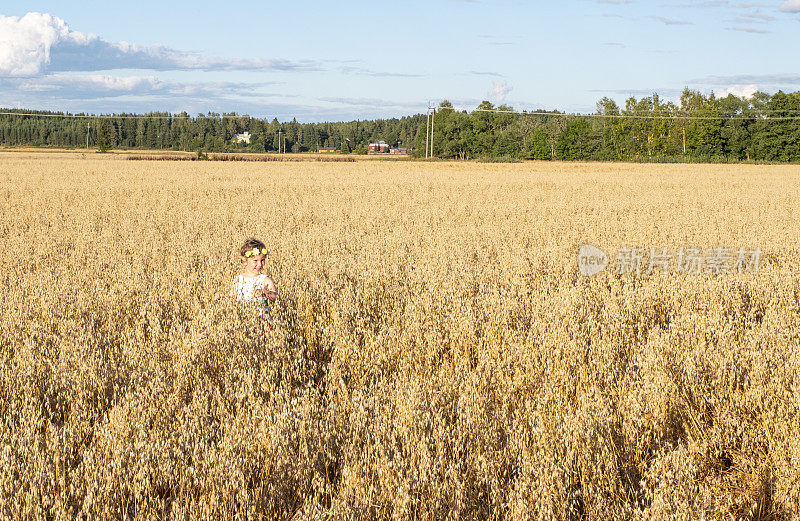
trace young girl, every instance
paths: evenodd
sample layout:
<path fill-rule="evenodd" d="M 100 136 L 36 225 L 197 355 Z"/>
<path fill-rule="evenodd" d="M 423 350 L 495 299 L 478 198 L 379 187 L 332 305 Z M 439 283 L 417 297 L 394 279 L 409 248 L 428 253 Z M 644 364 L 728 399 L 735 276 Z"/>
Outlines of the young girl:
<path fill-rule="evenodd" d="M 242 273 L 235 278 L 231 289 L 231 296 L 235 297 L 237 303 L 248 305 L 254 305 L 259 317 L 271 319 L 269 303 L 275 301 L 278 295 L 276 285 L 273 279 L 265 274 L 261 273 L 264 267 L 267 250 L 264 243 L 254 238 L 246 239 L 240 250 L 240 254 L 242 266 Z"/>

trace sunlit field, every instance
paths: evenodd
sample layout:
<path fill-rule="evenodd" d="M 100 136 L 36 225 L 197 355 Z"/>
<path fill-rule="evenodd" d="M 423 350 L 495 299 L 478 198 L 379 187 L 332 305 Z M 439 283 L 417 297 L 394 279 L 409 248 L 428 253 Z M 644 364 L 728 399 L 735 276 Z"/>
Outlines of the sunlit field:
<path fill-rule="evenodd" d="M 0 151 L 0 423 L 0 517 L 10 519 L 797 519 L 800 514 L 800 166 L 581 164 L 547 163 L 496 164 L 399 161 L 262 163 L 163 161 L 127 161 L 115 155 Z M 270 248 L 265 267 L 280 290 L 273 330 L 226 298 L 214 301 L 240 270 L 238 247 L 252 235 Z M 760 250 L 760 265 L 719 270 L 647 269 L 651 249 L 718 248 Z M 589 278 L 578 273 L 578 252 L 583 244 L 597 245 L 611 257 L 607 269 Z M 639 273 L 626 273 L 617 253 L 635 247 L 646 250 Z"/>

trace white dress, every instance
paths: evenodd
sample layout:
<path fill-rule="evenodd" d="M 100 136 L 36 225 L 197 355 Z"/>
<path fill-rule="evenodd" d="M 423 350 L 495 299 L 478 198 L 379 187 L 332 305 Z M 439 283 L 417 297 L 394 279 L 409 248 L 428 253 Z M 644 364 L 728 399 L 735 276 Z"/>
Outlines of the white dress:
<path fill-rule="evenodd" d="M 257 313 L 259 317 L 271 320 L 270 308 L 266 299 L 256 298 L 255 293 L 256 289 L 266 288 L 267 274 L 260 274 L 257 276 L 249 279 L 245 278 L 243 274 L 239 274 L 234 281 L 234 285 L 237 303 L 256 304 Z"/>
<path fill-rule="evenodd" d="M 266 286 L 267 276 L 266 274 L 260 274 L 255 277 L 249 279 L 245 278 L 242 273 L 235 278 L 234 284 L 237 301 L 244 302 L 252 302 L 256 301 L 255 292 L 257 288 L 263 288 Z"/>

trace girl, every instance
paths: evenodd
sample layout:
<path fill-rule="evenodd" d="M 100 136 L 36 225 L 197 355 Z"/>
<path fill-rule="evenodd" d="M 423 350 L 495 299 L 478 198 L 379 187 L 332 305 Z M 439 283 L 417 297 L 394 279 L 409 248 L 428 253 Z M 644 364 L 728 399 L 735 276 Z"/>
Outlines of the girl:
<path fill-rule="evenodd" d="M 231 289 L 231 296 L 236 298 L 237 303 L 255 305 L 259 317 L 271 320 L 269 303 L 275 301 L 278 295 L 276 285 L 273 279 L 265 274 L 261 273 L 264 267 L 267 250 L 264 243 L 254 238 L 246 239 L 240 250 L 240 254 L 242 266 L 242 273 L 235 278 Z"/>

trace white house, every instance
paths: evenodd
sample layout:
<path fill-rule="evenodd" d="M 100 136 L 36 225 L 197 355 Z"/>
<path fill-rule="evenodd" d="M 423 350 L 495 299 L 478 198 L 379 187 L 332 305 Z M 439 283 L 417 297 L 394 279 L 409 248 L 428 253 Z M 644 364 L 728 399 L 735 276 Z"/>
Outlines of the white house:
<path fill-rule="evenodd" d="M 245 132 L 241 134 L 234 134 L 233 138 L 232 139 L 233 142 L 245 142 L 249 144 L 250 143 L 251 135 L 249 132 Z"/>

